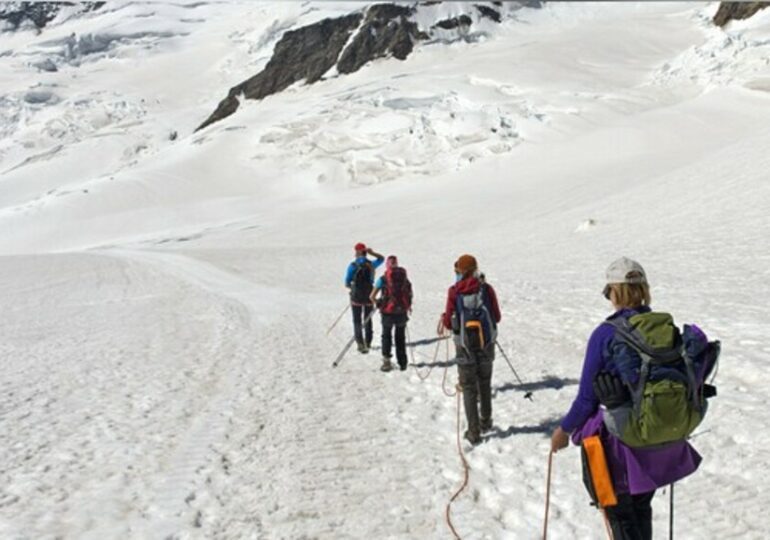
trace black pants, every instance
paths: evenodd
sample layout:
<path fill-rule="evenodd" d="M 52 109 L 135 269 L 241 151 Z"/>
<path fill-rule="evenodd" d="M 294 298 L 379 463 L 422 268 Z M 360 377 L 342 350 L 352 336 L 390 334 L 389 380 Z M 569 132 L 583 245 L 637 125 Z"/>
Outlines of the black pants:
<path fill-rule="evenodd" d="M 407 365 L 406 339 L 405 336 L 408 318 L 406 314 L 386 314 L 382 313 L 382 351 L 383 357 L 391 358 L 391 352 L 393 341 L 393 332 L 395 329 L 395 348 L 396 356 L 399 366 L 403 367 Z"/>
<path fill-rule="evenodd" d="M 363 306 L 357 305 L 352 305 L 352 312 L 354 329 L 354 333 L 356 341 L 359 345 L 364 343 L 364 331 L 362 331 L 363 322 L 371 313 L 373 309 L 373 305 L 367 305 Z M 365 342 L 368 348 L 370 346 L 373 338 L 373 324 L 370 317 L 365 327 Z"/>
<path fill-rule="evenodd" d="M 492 414 L 491 395 L 491 381 L 493 370 L 493 363 L 494 349 L 484 361 L 474 361 L 468 358 L 464 350 L 458 349 L 457 353 L 459 382 L 462 388 L 465 413 L 469 432 L 480 433 L 480 417 L 486 420 L 491 419 Z"/>
<path fill-rule="evenodd" d="M 624 494 L 617 495 L 617 505 L 605 509 L 613 534 L 614 540 L 652 540 L 652 517 L 651 500 L 656 492 L 634 495 Z"/>

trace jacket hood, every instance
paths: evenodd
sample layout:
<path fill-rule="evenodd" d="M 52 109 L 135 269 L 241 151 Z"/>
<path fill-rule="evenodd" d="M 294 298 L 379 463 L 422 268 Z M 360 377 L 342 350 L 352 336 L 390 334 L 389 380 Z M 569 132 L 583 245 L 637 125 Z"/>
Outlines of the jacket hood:
<path fill-rule="evenodd" d="M 455 284 L 455 289 L 458 294 L 472 294 L 478 292 L 480 287 L 480 282 L 478 278 L 472 276 L 463 279 Z"/>

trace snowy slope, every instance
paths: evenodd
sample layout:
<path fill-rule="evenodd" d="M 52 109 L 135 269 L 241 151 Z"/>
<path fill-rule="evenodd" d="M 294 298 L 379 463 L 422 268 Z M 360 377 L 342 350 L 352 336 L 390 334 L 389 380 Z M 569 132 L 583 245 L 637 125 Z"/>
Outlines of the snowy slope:
<path fill-rule="evenodd" d="M 718 397 L 694 444 L 705 458 L 700 472 L 677 486 L 677 538 L 766 538 L 761 510 L 770 500 L 761 479 L 770 456 L 765 393 L 770 312 L 760 297 L 770 275 L 770 153 L 770 11 L 718 30 L 708 23 L 716 4 L 549 4 L 539 10 L 522 10 L 476 40 L 421 44 L 406 61 L 382 60 L 353 73 L 243 104 L 236 115 L 192 135 L 226 89 L 261 69 L 282 31 L 358 8 L 352 3 L 110 3 L 102 10 L 53 24 L 41 32 L 0 33 L 2 142 L 0 146 L 0 272 L 2 393 L 0 399 L 0 538 L 450 538 L 442 513 L 463 472 L 455 446 L 456 401 L 442 392 L 446 350 L 431 341 L 457 255 L 473 252 L 499 293 L 504 313 L 500 340 L 535 398 L 527 402 L 502 358 L 495 365 L 494 433 L 468 453 L 470 485 L 453 506 L 453 520 L 462 538 L 540 538 L 549 432 L 574 398 L 586 338 L 609 309 L 600 295 L 604 266 L 621 253 L 641 260 L 652 280 L 654 307 L 672 311 L 680 323 L 694 321 L 724 343 Z M 336 371 L 328 367 L 349 336 L 347 317 L 328 338 L 325 331 L 345 304 L 342 273 L 357 240 L 400 257 L 416 288 L 416 302 L 410 330 L 415 362 L 436 367 L 381 374 L 377 355 L 348 355 Z M 604 525 L 583 492 L 576 450 L 556 455 L 550 530 L 553 538 L 601 538 Z M 658 535 L 667 529 L 667 497 L 660 493 L 653 504 Z M 91 54 L 69 53 L 73 32 L 77 43 L 109 43 Z M 33 66 L 49 57 L 59 71 L 43 72 Z M 445 387 L 449 391 L 457 376 L 450 366 Z"/>

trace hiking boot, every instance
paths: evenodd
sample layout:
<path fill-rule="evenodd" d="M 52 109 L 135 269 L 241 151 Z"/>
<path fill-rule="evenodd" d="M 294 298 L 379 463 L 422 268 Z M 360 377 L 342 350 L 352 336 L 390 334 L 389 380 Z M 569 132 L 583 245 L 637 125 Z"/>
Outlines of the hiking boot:
<path fill-rule="evenodd" d="M 358 352 L 364 354 L 368 353 L 368 349 L 367 348 L 363 342 L 358 342 L 357 344 Z"/>
<path fill-rule="evenodd" d="M 464 434 L 464 438 L 470 442 L 474 446 L 481 442 L 481 438 L 480 433 L 476 431 L 466 430 Z"/>
<path fill-rule="evenodd" d="M 484 433 L 490 431 L 493 427 L 493 423 L 492 418 L 481 418 L 480 421 L 480 429 L 481 433 Z"/>
<path fill-rule="evenodd" d="M 380 369 L 384 372 L 388 372 L 392 370 L 392 366 L 391 361 L 389 357 L 383 357 L 383 363 Z"/>
<path fill-rule="evenodd" d="M 407 369 L 407 364 L 405 363 L 399 363 L 400 372 L 401 371 L 406 371 Z"/>

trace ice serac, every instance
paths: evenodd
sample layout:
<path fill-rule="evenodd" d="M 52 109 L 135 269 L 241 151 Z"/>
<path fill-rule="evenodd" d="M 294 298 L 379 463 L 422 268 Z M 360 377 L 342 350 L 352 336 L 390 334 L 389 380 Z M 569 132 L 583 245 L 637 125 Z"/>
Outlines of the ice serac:
<path fill-rule="evenodd" d="M 765 1 L 761 2 L 721 2 L 717 12 L 712 20 L 718 26 L 722 27 L 732 20 L 740 20 L 750 18 L 759 11 L 770 6 L 770 2 Z"/>
<path fill-rule="evenodd" d="M 404 61 L 412 52 L 416 42 L 432 40 L 434 31 L 453 31 L 458 35 L 465 35 L 470 27 L 484 18 L 499 24 L 503 18 L 501 5 L 496 2 L 469 4 L 465 11 L 427 25 L 423 31 L 414 17 L 419 9 L 436 5 L 442 2 L 424 2 L 412 5 L 385 3 L 371 5 L 363 10 L 339 18 L 329 18 L 285 33 L 276 45 L 272 57 L 262 72 L 232 88 L 214 111 L 195 131 L 202 129 L 233 114 L 239 107 L 241 98 L 258 100 L 283 90 L 296 82 L 314 83 L 335 66 L 338 74 L 353 73 L 372 60 L 392 57 Z M 517 2 L 518 7 L 540 7 L 540 1 Z"/>
<path fill-rule="evenodd" d="M 16 30 L 27 21 L 33 24 L 36 28 L 41 29 L 56 18 L 60 11 L 65 7 L 76 6 L 82 11 L 91 11 L 100 8 L 106 3 L 102 1 L 96 2 L 68 2 L 64 1 L 58 2 L 45 2 L 23 1 L 21 2 L 4 2 L 0 3 L 0 21 L 5 21 L 6 28 L 12 30 Z"/>

